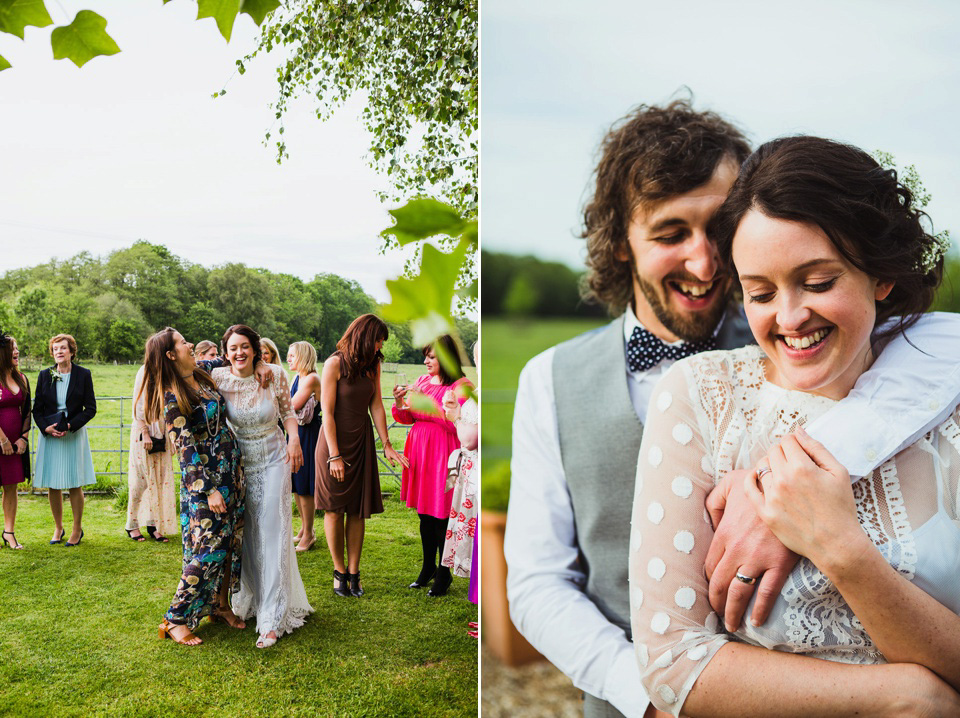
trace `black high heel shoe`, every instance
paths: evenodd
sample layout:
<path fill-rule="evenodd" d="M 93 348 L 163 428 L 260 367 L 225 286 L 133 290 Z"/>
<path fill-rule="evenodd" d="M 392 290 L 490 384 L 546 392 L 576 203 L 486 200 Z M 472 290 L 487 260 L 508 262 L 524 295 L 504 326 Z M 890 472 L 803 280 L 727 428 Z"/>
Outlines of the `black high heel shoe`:
<path fill-rule="evenodd" d="M 349 573 L 345 574 L 349 581 L 350 594 L 355 597 L 360 597 L 364 595 L 364 590 L 360 584 L 360 576 L 358 571 L 356 574 Z"/>
<path fill-rule="evenodd" d="M 64 544 L 67 547 L 71 547 L 78 546 L 82 540 L 84 536 L 84 532 L 85 531 L 81 530 L 81 535 L 76 543 L 70 543 L 69 541 Z"/>
<path fill-rule="evenodd" d="M 132 531 L 140 529 L 124 529 L 126 532 L 129 538 L 137 542 L 142 542 L 147 539 L 141 534 L 136 537 L 132 536 Z"/>
<path fill-rule="evenodd" d="M 428 590 L 427 595 L 433 597 L 438 597 L 446 595 L 452 583 L 452 572 L 448 569 L 445 571 L 438 570 L 432 587 Z"/>
<path fill-rule="evenodd" d="M 60 536 L 58 539 L 49 541 L 50 545 L 55 545 L 59 544 L 63 541 L 65 534 L 65 529 L 61 529 L 60 532 Z"/>
<path fill-rule="evenodd" d="M 415 581 L 409 584 L 408 588 L 415 589 L 419 589 L 425 587 L 435 578 L 437 571 L 436 567 L 431 568 L 429 573 L 426 573 L 423 568 Z"/>
<path fill-rule="evenodd" d="M 333 590 L 336 595 L 343 596 L 352 596 L 348 583 L 348 578 L 351 574 L 345 574 L 334 569 L 334 578 L 337 583 Z"/>
<path fill-rule="evenodd" d="M 146 526 L 148 535 L 154 540 L 158 542 L 169 542 L 168 538 L 159 534 L 155 526 Z"/>
<path fill-rule="evenodd" d="M 4 546 L 14 549 L 21 550 L 25 547 L 17 540 L 13 531 L 2 531 L 2 538 Z M 9 542 L 5 536 L 9 535 L 13 537 L 13 543 Z"/>

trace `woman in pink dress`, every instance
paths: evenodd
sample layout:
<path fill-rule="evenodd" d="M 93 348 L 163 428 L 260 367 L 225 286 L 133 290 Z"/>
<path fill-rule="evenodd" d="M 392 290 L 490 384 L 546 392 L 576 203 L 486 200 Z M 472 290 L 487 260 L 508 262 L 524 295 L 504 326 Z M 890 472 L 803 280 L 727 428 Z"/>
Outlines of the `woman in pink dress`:
<path fill-rule="evenodd" d="M 14 535 L 18 485 L 29 477 L 29 459 L 27 439 L 30 428 L 30 388 L 26 378 L 19 370 L 19 353 L 15 338 L 5 333 L 0 333 L 0 453 L 0 482 L 3 494 L 2 504 L 4 521 L 2 545 L 17 549 L 23 548 Z"/>
<path fill-rule="evenodd" d="M 395 405 L 392 409 L 393 418 L 400 423 L 413 425 L 405 442 L 404 453 L 410 464 L 402 473 L 401 497 L 409 507 L 416 509 L 420 519 L 420 532 L 423 554 L 421 572 L 409 587 L 419 589 L 434 580 L 429 596 L 445 596 L 452 580 L 450 569 L 438 564 L 438 554 L 442 551 L 452 500 L 452 491 L 446 491 L 447 461 L 450 453 L 459 447 L 456 426 L 444 416 L 442 403 L 445 392 L 453 391 L 461 403 L 466 400 L 470 384 L 463 374 L 459 352 L 455 340 L 444 334 L 436 342 L 452 360 L 450 368 L 442 366 L 431 344 L 423 349 L 427 374 L 419 378 L 413 388 L 398 386 L 394 388 Z"/>

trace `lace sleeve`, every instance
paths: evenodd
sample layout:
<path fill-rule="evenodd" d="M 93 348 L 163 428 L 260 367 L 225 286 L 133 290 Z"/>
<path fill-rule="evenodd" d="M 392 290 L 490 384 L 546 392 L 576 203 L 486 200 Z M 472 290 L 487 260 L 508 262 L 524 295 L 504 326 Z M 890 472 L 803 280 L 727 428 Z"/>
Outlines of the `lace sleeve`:
<path fill-rule="evenodd" d="M 460 416 L 456 423 L 459 425 L 462 422 L 470 424 L 479 424 L 478 413 L 478 405 L 476 401 L 468 397 L 461 405 L 461 411 Z"/>
<path fill-rule="evenodd" d="M 653 390 L 638 460 L 631 530 L 629 575 L 632 631 L 643 685 L 656 707 L 677 716 L 694 682 L 716 651 L 728 640 L 708 602 L 708 584 L 704 574 L 704 564 L 713 533 L 705 507 L 705 498 L 714 485 L 710 448 L 705 437 L 706 412 L 694 405 L 690 382 L 681 362 L 670 370 Z"/>
<path fill-rule="evenodd" d="M 183 485 L 191 495 L 208 494 L 217 487 L 203 466 L 206 462 L 197 448 L 197 444 L 190 425 L 189 417 L 185 417 L 181 412 L 173 394 L 169 392 L 165 394 L 165 423 L 169 438 L 178 451 L 179 463 L 184 474 Z"/>
<path fill-rule="evenodd" d="M 280 422 L 284 422 L 291 418 L 295 419 L 296 416 L 292 409 L 290 391 L 287 378 L 281 367 L 272 364 L 274 379 L 272 384 L 278 404 Z"/>

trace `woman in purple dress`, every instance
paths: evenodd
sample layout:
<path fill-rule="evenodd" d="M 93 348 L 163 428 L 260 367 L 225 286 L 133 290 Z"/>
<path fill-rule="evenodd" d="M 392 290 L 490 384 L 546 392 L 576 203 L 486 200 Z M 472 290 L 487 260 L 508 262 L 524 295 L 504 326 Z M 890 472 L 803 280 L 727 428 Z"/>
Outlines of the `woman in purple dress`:
<path fill-rule="evenodd" d="M 19 370 L 19 353 L 16 340 L 6 333 L 0 333 L 0 452 L 0 482 L 3 494 L 2 500 L 4 523 L 2 538 L 3 546 L 23 550 L 23 545 L 18 542 L 14 533 L 18 485 L 29 478 L 29 456 L 27 438 L 30 428 L 30 387 L 26 378 Z"/>

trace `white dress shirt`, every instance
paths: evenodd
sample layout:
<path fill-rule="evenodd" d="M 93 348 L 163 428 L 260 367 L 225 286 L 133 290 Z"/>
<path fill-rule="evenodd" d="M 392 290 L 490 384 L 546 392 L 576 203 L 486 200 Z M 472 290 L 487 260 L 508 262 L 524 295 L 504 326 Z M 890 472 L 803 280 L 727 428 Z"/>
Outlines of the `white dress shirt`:
<path fill-rule="evenodd" d="M 649 701 L 643 690 L 632 645 L 621 629 L 610 623 L 583 591 L 586 577 L 580 569 L 573 509 L 562 465 L 554 397 L 552 368 L 554 347 L 531 359 L 520 374 L 514 413 L 510 500 L 504 549 L 508 565 L 507 591 L 512 621 L 533 646 L 585 692 L 609 702 L 627 717 L 642 718 Z M 806 429 L 856 476 L 865 474 L 941 422 L 957 404 L 960 393 L 960 315 L 939 313 L 926 316 L 906 334 L 926 355 L 899 337 L 891 342 L 847 398 Z M 673 362 L 667 360 L 645 372 L 627 372 L 631 401 L 642 421 L 654 384 Z M 627 310 L 624 343 L 638 320 Z"/>

